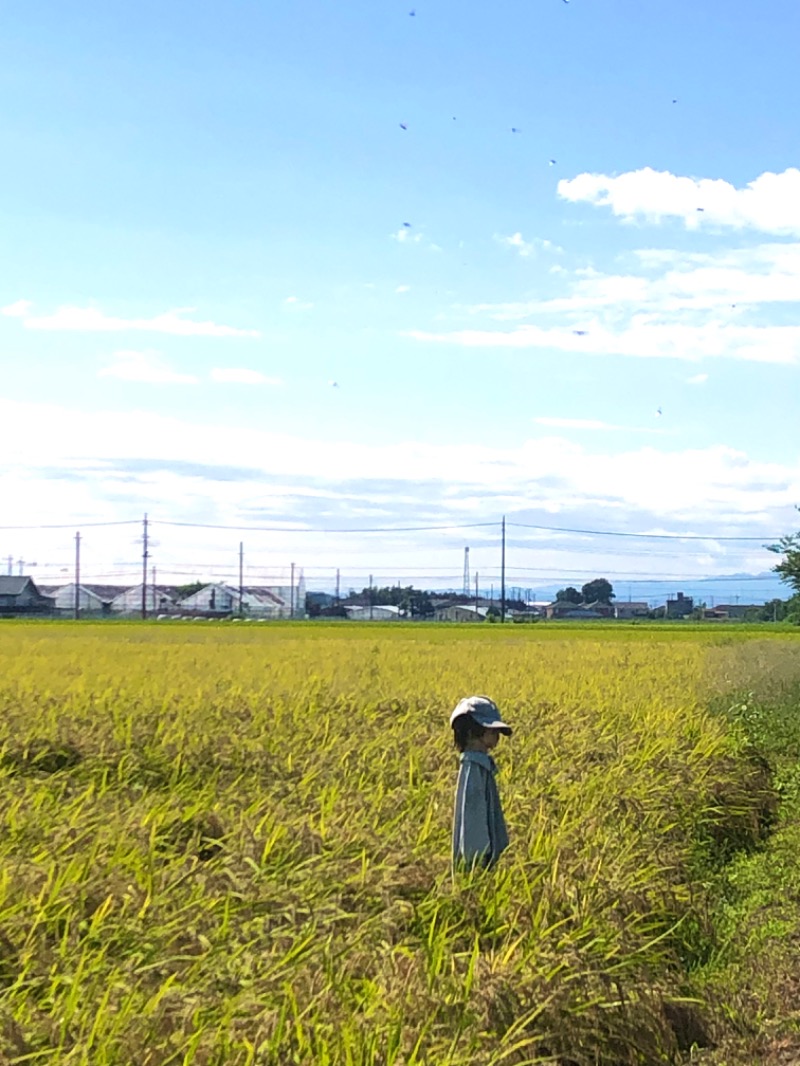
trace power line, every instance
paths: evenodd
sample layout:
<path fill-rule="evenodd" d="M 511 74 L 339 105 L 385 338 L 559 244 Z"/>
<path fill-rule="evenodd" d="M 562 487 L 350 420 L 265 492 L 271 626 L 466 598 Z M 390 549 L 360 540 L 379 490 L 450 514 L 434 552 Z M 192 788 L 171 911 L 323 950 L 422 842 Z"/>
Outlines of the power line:
<path fill-rule="evenodd" d="M 741 537 L 723 536 L 712 534 L 705 535 L 691 534 L 655 534 L 612 531 L 605 531 L 542 526 L 523 523 L 511 522 L 507 524 L 520 528 L 526 528 L 544 531 L 597 536 L 609 536 L 650 539 L 660 539 L 732 541 L 742 541 L 763 543 L 764 540 L 780 540 L 780 534 L 773 537 Z"/>
<path fill-rule="evenodd" d="M 149 519 L 149 524 L 183 528 L 301 534 L 360 534 L 398 532 L 442 531 L 500 527 L 500 521 L 400 527 L 390 526 L 355 528 L 320 528 L 276 526 L 229 525 Z M 507 526 L 544 532 L 591 536 L 607 536 L 644 539 L 689 540 L 762 543 L 766 540 L 776 541 L 780 539 L 780 534 L 756 537 L 709 534 L 691 534 L 669 533 L 660 534 L 545 526 L 508 520 Z M 96 527 L 105 527 L 139 525 L 140 519 L 115 521 L 75 521 L 65 524 L 45 524 L 1 525 L 0 530 L 18 530 L 49 529 L 53 530 Z"/>
<path fill-rule="evenodd" d="M 390 526 L 363 528 L 321 529 L 284 527 L 237 526 L 182 522 L 158 521 L 159 525 L 189 528 L 212 529 L 246 532 L 266 532 L 314 534 L 346 534 L 451 530 L 497 526 L 499 522 L 489 522 L 403 527 L 394 527 Z"/>
<path fill-rule="evenodd" d="M 0 526 L 0 530 L 23 530 L 46 529 L 58 530 L 63 529 L 73 529 L 78 525 L 81 529 L 91 527 L 109 527 L 114 526 L 139 525 L 141 520 L 137 520 L 109 521 L 94 522 L 77 520 L 67 524 L 41 524 Z"/>

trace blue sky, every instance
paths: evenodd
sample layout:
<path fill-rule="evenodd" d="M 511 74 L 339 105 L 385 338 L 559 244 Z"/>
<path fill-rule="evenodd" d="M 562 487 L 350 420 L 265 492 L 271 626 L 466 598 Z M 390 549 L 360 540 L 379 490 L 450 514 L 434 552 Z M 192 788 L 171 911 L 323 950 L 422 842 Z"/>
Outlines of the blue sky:
<path fill-rule="evenodd" d="M 767 570 L 773 561 L 757 541 L 797 528 L 800 491 L 797 404 L 800 355 L 800 185 L 794 44 L 800 32 L 800 8 L 781 0 L 765 9 L 688 1 L 572 0 L 291 3 L 56 4 L 7 4 L 0 56 L 4 165 L 0 173 L 0 364 L 0 479 L 8 525 L 133 520 L 147 510 L 157 520 L 330 529 L 496 522 L 502 514 L 527 525 L 708 536 L 669 544 L 519 530 L 512 561 L 539 580 L 580 571 L 689 577 Z M 497 571 L 497 529 L 451 529 L 392 536 L 192 531 L 163 526 L 158 554 L 163 572 L 204 571 L 248 540 L 253 575 L 297 561 L 312 585 L 333 567 L 441 583 L 459 583 L 464 543 L 488 578 Z M 69 552 L 64 533 L 5 530 L 0 552 L 37 558 L 42 576 L 60 574 Z M 95 538 L 86 566 L 99 575 L 122 573 L 137 554 L 129 538 L 112 529 Z"/>

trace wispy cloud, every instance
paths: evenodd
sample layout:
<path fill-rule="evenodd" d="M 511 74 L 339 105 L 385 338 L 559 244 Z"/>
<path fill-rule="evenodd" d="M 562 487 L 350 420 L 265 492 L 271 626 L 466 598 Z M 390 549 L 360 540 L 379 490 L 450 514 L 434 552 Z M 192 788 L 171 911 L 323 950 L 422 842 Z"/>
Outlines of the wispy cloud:
<path fill-rule="evenodd" d="M 534 423 L 547 427 L 591 431 L 618 431 L 641 432 L 661 432 L 653 429 L 641 429 L 614 424 L 599 420 L 540 416 L 533 419 Z"/>
<path fill-rule="evenodd" d="M 699 386 L 705 384 L 709 379 L 709 374 L 705 373 L 699 373 L 686 379 L 687 384 Z"/>
<path fill-rule="evenodd" d="M 420 232 L 415 232 L 408 228 L 401 228 L 390 236 L 399 243 L 421 243 L 423 240 L 423 234 Z"/>
<path fill-rule="evenodd" d="M 681 176 L 647 167 L 615 176 L 586 173 L 558 182 L 558 194 L 565 200 L 610 208 L 614 215 L 628 221 L 660 222 L 672 218 L 682 220 L 687 229 L 706 227 L 750 228 L 766 233 L 785 235 L 800 235 L 800 169 L 790 168 L 781 173 L 765 172 L 741 189 L 724 180 Z"/>
<path fill-rule="evenodd" d="M 0 488 L 17 499 L 25 521 L 52 521 L 52 514 L 79 515 L 138 514 L 156 499 L 162 521 L 192 515 L 191 520 L 210 522 L 254 517 L 257 508 L 281 522 L 319 528 L 380 515 L 387 524 L 406 524 L 410 512 L 445 525 L 486 520 L 486 516 L 507 513 L 517 521 L 593 528 L 602 507 L 603 528 L 650 532 L 707 533 L 716 557 L 696 564 L 698 572 L 731 571 L 727 546 L 713 543 L 715 534 L 765 537 L 792 525 L 800 492 L 800 464 L 794 455 L 769 463 L 726 445 L 659 451 L 651 446 L 625 449 L 580 444 L 576 434 L 536 432 L 509 448 L 486 442 L 378 443 L 367 449 L 357 441 L 276 434 L 266 429 L 157 415 L 144 409 L 131 412 L 14 402 L 0 397 L 0 423 L 17 443 L 13 459 L 0 455 Z M 341 557 L 343 539 L 303 540 L 304 551 L 319 559 L 326 552 Z M 299 543 L 290 533 L 276 540 L 288 563 Z M 454 531 L 447 548 L 457 560 L 464 534 Z M 758 568 L 770 564 L 762 549 L 755 544 L 751 553 Z M 400 540 L 416 549 L 427 542 L 422 534 Z M 186 561 L 187 543 L 183 532 L 175 556 Z M 687 573 L 687 557 L 675 563 L 677 573 Z M 537 553 L 535 565 L 547 567 L 546 556 Z M 83 476 L 78 484 L 57 472 Z M 546 534 L 545 550 L 552 548 L 553 534 Z M 32 424 L 43 428 L 37 435 L 26 432 Z"/>
<path fill-rule="evenodd" d="M 138 351 L 125 350 L 114 353 L 112 362 L 98 371 L 98 376 L 132 382 L 152 384 L 187 384 L 196 385 L 205 380 L 220 384 L 234 384 L 276 386 L 282 384 L 281 379 L 267 376 L 259 371 L 247 368 L 212 368 L 207 377 L 175 371 L 157 352 L 149 350 Z"/>
<path fill-rule="evenodd" d="M 411 244 L 423 246 L 431 251 L 438 252 L 442 251 L 441 247 L 433 242 L 421 231 L 406 227 L 402 227 L 396 232 L 392 234 L 390 238 L 402 244 Z"/>
<path fill-rule="evenodd" d="M 704 358 L 724 358 L 767 363 L 800 364 L 800 326 L 750 327 L 709 323 L 693 327 L 677 323 L 659 324 L 648 321 L 647 316 L 634 316 L 628 325 L 617 330 L 599 324 L 589 324 L 585 330 L 578 331 L 563 327 L 545 328 L 534 325 L 523 325 L 511 330 L 463 330 L 441 333 L 410 331 L 403 334 L 419 341 L 442 343 L 474 348 L 548 349 L 598 356 L 611 354 L 641 358 L 666 358 L 694 361 Z"/>
<path fill-rule="evenodd" d="M 213 368 L 210 373 L 211 381 L 220 383 L 279 386 L 282 382 L 280 378 L 269 377 L 258 371 L 245 368 Z"/>
<path fill-rule="evenodd" d="M 562 292 L 554 297 L 478 304 L 458 309 L 474 317 L 484 316 L 496 323 L 509 323 L 509 328 L 469 328 L 448 332 L 412 332 L 415 339 L 477 347 L 537 348 L 596 355 L 611 354 L 648 358 L 695 360 L 714 357 L 767 363 L 800 364 L 800 327 L 793 324 L 797 317 L 770 320 L 765 317 L 772 305 L 800 305 L 800 243 L 770 243 L 708 253 L 687 253 L 667 248 L 640 249 L 619 257 L 627 269 L 624 273 L 603 272 L 591 266 L 560 271 L 558 284 Z"/>
<path fill-rule="evenodd" d="M 312 302 L 304 301 L 294 295 L 284 298 L 283 305 L 286 310 L 297 312 L 301 312 L 311 310 L 314 305 Z"/>
<path fill-rule="evenodd" d="M 504 236 L 495 234 L 494 238 L 496 242 L 506 247 L 516 250 L 521 257 L 527 258 L 539 251 L 560 253 L 564 250 L 549 240 L 536 237 L 528 241 L 524 239 L 520 231 L 510 236 Z"/>
<path fill-rule="evenodd" d="M 92 332 L 124 332 L 133 331 L 159 333 L 182 336 L 237 337 L 260 337 L 259 331 L 238 328 L 207 321 L 196 321 L 183 317 L 195 309 L 191 308 L 174 309 L 149 318 L 129 319 L 108 315 L 98 309 L 65 306 L 48 315 L 36 315 L 32 313 L 32 302 L 20 300 L 3 309 L 3 314 L 21 319 L 24 328 L 34 330 Z"/>
<path fill-rule="evenodd" d="M 395 293 L 400 294 L 406 293 L 410 291 L 411 286 L 406 284 L 396 286 Z"/>
<path fill-rule="evenodd" d="M 199 379 L 194 375 L 182 374 L 171 369 L 156 353 L 148 351 L 120 351 L 115 353 L 113 363 L 97 372 L 99 377 L 108 377 L 131 382 L 157 384 L 197 384 Z"/>
<path fill-rule="evenodd" d="M 13 303 L 2 308 L 0 312 L 5 316 L 10 317 L 26 317 L 33 305 L 29 300 L 21 299 Z"/>

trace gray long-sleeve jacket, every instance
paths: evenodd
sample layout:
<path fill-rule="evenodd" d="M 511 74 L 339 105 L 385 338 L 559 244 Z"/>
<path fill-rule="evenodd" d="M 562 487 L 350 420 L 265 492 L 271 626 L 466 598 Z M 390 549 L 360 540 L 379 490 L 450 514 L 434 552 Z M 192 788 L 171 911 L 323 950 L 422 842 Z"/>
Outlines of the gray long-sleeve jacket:
<path fill-rule="evenodd" d="M 462 754 L 455 801 L 453 836 L 453 861 L 456 866 L 464 865 L 471 867 L 478 865 L 489 867 L 494 865 L 502 851 L 508 846 L 508 835 L 495 778 L 497 767 L 492 757 L 487 753 L 466 750 Z"/>

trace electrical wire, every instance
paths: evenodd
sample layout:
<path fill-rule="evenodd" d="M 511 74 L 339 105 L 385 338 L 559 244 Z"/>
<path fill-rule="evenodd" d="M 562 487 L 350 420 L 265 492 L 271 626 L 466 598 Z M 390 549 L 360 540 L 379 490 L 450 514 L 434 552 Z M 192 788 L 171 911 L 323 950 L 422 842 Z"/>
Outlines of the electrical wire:
<path fill-rule="evenodd" d="M 78 529 L 93 527 L 104 527 L 134 525 L 141 525 L 141 519 L 132 519 L 134 520 L 110 521 L 93 522 L 91 521 L 77 521 L 73 523 L 65 524 L 42 524 L 20 525 L 4 525 L 0 526 L 0 530 L 45 530 Z"/>
<path fill-rule="evenodd" d="M 714 541 L 729 541 L 756 542 L 761 543 L 765 540 L 779 540 L 780 536 L 770 537 L 737 537 L 711 534 L 707 535 L 689 534 L 657 534 L 577 529 L 534 525 L 508 521 L 507 526 L 539 530 L 596 536 L 609 536 L 650 539 L 666 539 Z"/>
<path fill-rule="evenodd" d="M 261 532 L 329 534 L 352 534 L 398 532 L 409 532 L 445 530 L 455 530 L 497 526 L 498 522 L 488 522 L 425 526 L 397 527 L 349 528 L 337 529 L 319 529 L 288 527 L 270 527 L 215 525 L 199 523 L 179 522 L 148 520 L 150 525 L 160 525 L 187 528 L 212 529 L 245 532 Z"/>

